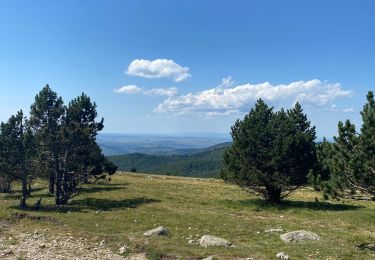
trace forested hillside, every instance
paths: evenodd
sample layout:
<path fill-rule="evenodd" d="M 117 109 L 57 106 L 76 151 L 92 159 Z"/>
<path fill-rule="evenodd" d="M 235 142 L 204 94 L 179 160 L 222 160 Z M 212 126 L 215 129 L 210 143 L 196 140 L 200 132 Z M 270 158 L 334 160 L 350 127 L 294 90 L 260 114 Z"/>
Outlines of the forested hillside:
<path fill-rule="evenodd" d="M 218 177 L 220 169 L 222 165 L 222 159 L 224 151 L 230 144 L 229 142 L 212 146 L 204 149 L 200 152 L 189 155 L 151 155 L 140 153 L 136 153 L 121 155 L 111 156 L 108 158 L 119 167 L 119 170 L 126 171 L 135 171 L 145 173 L 172 175 L 196 177 Z"/>

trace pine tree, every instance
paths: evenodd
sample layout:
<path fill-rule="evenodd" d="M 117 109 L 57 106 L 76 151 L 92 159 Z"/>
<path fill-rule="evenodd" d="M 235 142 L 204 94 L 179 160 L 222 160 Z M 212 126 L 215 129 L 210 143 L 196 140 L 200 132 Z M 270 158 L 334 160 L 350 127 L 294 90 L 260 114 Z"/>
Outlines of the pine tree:
<path fill-rule="evenodd" d="M 310 172 L 308 176 L 308 180 L 311 186 L 317 191 L 322 191 L 324 188 L 324 183 L 330 179 L 331 175 L 332 154 L 333 144 L 323 137 L 323 140 L 316 144 L 316 149 L 317 163 L 314 171 Z"/>
<path fill-rule="evenodd" d="M 22 195 L 20 201 L 20 207 L 26 207 L 26 199 L 28 195 L 28 177 L 30 174 L 32 166 L 31 160 L 34 151 L 32 147 L 32 137 L 31 132 L 28 128 L 26 119 L 23 115 L 23 111 L 19 111 L 15 116 L 11 116 L 9 120 L 5 123 L 2 123 L 0 127 L 0 142 L 2 145 L 2 152 L 0 158 L 3 171 L 8 175 L 10 180 L 20 180 L 22 185 Z"/>
<path fill-rule="evenodd" d="M 44 171 L 49 177 L 49 191 L 52 195 L 54 193 L 55 179 L 61 175 L 60 168 L 60 158 L 62 138 L 61 135 L 61 127 L 63 120 L 63 116 L 65 111 L 62 98 L 57 96 L 57 93 L 52 90 L 47 84 L 36 96 L 34 102 L 31 106 L 30 113 L 30 127 L 35 135 L 38 151 L 40 171 Z"/>
<path fill-rule="evenodd" d="M 224 155 L 224 165 L 221 172 L 221 177 L 226 181 L 234 183 L 238 185 L 251 193 L 261 196 L 267 201 L 273 203 L 279 203 L 281 199 L 285 197 L 302 185 L 306 184 L 308 171 L 314 168 L 316 163 L 315 144 L 315 127 L 310 127 L 310 123 L 303 113 L 301 106 L 297 103 L 294 108 L 285 112 L 283 109 L 277 112 L 267 106 L 262 100 L 258 100 L 254 108 L 247 114 L 243 120 L 237 120 L 232 127 L 231 132 L 233 143 L 226 151 Z"/>
<path fill-rule="evenodd" d="M 96 137 L 99 131 L 103 130 L 103 117 L 100 121 L 96 121 L 97 115 L 96 104 L 91 102 L 90 98 L 83 93 L 71 101 L 67 108 L 64 122 L 62 126 L 62 160 L 61 164 L 62 166 L 61 173 L 56 180 L 56 205 L 66 204 L 71 197 L 78 193 L 79 189 L 82 184 L 106 178 L 105 170 L 112 175 L 118 168 L 110 163 L 102 153 L 101 149 L 96 142 Z"/>
<path fill-rule="evenodd" d="M 362 147 L 362 151 L 361 156 L 364 156 L 364 165 L 363 174 L 360 176 L 361 180 L 360 185 L 369 193 L 375 196 L 375 107 L 374 94 L 371 90 L 367 95 L 367 103 L 365 104 L 361 113 L 363 123 L 361 129 L 360 142 Z"/>
<path fill-rule="evenodd" d="M 375 197 L 375 104 L 373 92 L 369 92 L 367 96 L 367 101 L 361 113 L 363 122 L 361 132 L 357 132 L 354 124 L 352 124 L 348 119 L 345 123 L 339 122 L 338 127 L 338 136 L 334 138 L 335 142 L 332 146 L 332 151 L 330 167 L 331 177 L 328 181 L 323 184 L 325 189 L 325 198 L 332 197 L 338 199 L 346 196 L 359 197 Z"/>

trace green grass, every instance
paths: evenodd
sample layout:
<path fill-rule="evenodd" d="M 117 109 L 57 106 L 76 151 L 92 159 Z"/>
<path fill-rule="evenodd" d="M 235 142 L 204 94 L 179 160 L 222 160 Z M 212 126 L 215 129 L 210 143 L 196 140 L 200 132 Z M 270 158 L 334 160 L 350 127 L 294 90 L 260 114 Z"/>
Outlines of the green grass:
<path fill-rule="evenodd" d="M 115 252 L 126 242 L 130 247 L 131 252 L 148 252 L 150 257 L 155 259 L 170 254 L 186 259 L 211 255 L 216 255 L 218 259 L 233 259 L 237 257 L 253 257 L 257 259 L 272 259 L 280 251 L 286 252 L 294 259 L 375 259 L 375 251 L 356 248 L 357 245 L 375 242 L 375 202 L 344 201 L 345 203 L 331 203 L 315 202 L 315 198 L 321 195 L 307 188 L 296 192 L 281 205 L 277 206 L 266 205 L 261 200 L 249 195 L 237 187 L 226 184 L 219 180 L 144 175 L 140 174 L 120 174 L 113 177 L 111 183 L 86 186 L 80 195 L 74 198 L 68 206 L 59 208 L 53 206 L 53 198 L 45 195 L 44 182 L 38 181 L 38 190 L 28 202 L 32 203 L 40 196 L 44 196 L 42 202 L 43 208 L 39 211 L 26 210 L 22 211 L 17 208 L 19 192 L 12 195 L 0 195 L 0 219 L 14 220 L 12 225 L 21 231 L 45 228 L 53 232 L 71 235 L 77 237 L 83 237 L 98 243 L 104 238 Z M 304 229 L 315 232 L 322 237 L 320 241 L 287 244 L 281 241 L 278 234 L 263 232 L 267 229 L 279 227 L 289 231 Z M 235 248 L 204 248 L 194 245 L 189 245 L 186 236 L 197 238 L 205 234 L 209 234 L 222 237 L 234 243 Z M 145 238 L 142 232 L 160 225 L 167 227 L 170 231 L 170 236 Z M 27 213 L 29 217 L 16 220 L 15 214 Z"/>

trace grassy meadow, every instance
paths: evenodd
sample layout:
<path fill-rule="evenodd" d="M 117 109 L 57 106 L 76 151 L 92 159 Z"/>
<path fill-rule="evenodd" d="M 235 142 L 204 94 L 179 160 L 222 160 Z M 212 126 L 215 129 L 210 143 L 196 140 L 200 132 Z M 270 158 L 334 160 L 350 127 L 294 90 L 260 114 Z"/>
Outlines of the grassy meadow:
<path fill-rule="evenodd" d="M 364 243 L 375 243 L 375 202 L 351 201 L 325 203 L 316 201 L 317 196 L 320 200 L 321 195 L 308 188 L 297 191 L 279 206 L 269 206 L 235 186 L 226 184 L 216 179 L 202 179 L 121 173 L 112 177 L 112 182 L 103 184 L 87 185 L 79 196 L 75 197 L 68 206 L 57 208 L 53 206 L 53 197 L 46 195 L 46 183 L 42 181 L 34 181 L 34 193 L 27 203 L 33 204 L 39 197 L 43 197 L 41 210 L 18 210 L 19 190 L 10 195 L 0 194 L 0 221 L 10 223 L 11 227 L 21 232 L 31 232 L 36 229 L 45 229 L 52 234 L 56 234 L 83 238 L 95 243 L 105 240 L 107 246 L 117 253 L 119 248 L 125 243 L 129 245 L 129 253 L 147 252 L 150 259 L 172 259 L 176 256 L 180 259 L 200 259 L 214 254 L 217 259 L 231 259 L 251 257 L 255 259 L 274 259 L 277 252 L 284 251 L 293 259 L 375 259 L 375 252 L 370 249 L 361 249 L 356 247 Z M 314 232 L 320 236 L 322 240 L 300 243 L 284 243 L 279 237 L 280 233 L 264 232 L 272 228 L 282 228 L 285 232 L 303 229 Z M 205 248 L 187 243 L 189 238 L 197 239 L 206 234 L 222 237 L 232 242 L 236 246 L 229 248 Z M 161 225 L 165 226 L 170 232 L 169 236 L 145 238 L 143 232 Z"/>

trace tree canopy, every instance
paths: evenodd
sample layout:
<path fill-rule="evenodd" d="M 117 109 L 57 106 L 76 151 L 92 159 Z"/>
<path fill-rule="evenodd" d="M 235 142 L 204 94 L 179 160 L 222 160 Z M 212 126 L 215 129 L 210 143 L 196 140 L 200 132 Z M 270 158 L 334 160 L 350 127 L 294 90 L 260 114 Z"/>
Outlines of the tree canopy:
<path fill-rule="evenodd" d="M 334 137 L 334 142 L 326 146 L 330 148 L 322 150 L 322 158 L 318 161 L 322 162 L 324 157 L 324 165 L 329 174 L 329 179 L 320 181 L 320 175 L 314 180 L 319 189 L 323 189 L 326 198 L 332 197 L 338 199 L 345 197 L 366 197 L 375 198 L 375 104 L 373 92 L 369 91 L 367 95 L 367 103 L 365 104 L 361 113 L 363 123 L 359 133 L 354 124 L 347 120 L 344 123 L 340 121 L 338 124 L 338 136 Z"/>
<path fill-rule="evenodd" d="M 96 136 L 104 127 L 104 119 L 97 121 L 97 105 L 84 93 L 71 101 L 68 106 L 64 106 L 63 100 L 47 85 L 35 96 L 35 100 L 31 107 L 29 120 L 25 117 L 21 111 L 0 126 L 0 163 L 1 169 L 0 173 L 1 187 L 2 191 L 9 191 L 13 181 L 20 180 L 22 184 L 22 197 L 19 205 L 25 208 L 28 191 L 28 186 L 34 177 L 47 178 L 49 182 L 49 193 L 54 194 L 56 205 L 65 205 L 70 198 L 78 193 L 82 184 L 101 180 L 116 172 L 117 167 L 103 155 L 101 149 L 96 142 Z"/>
<path fill-rule="evenodd" d="M 231 135 L 234 143 L 227 149 L 224 155 L 224 165 L 221 172 L 221 176 L 224 180 L 238 185 L 249 192 L 261 196 L 266 200 L 273 203 L 278 203 L 283 198 L 302 185 L 307 184 L 307 174 L 316 166 L 315 139 L 315 127 L 311 127 L 309 122 L 301 107 L 298 103 L 291 109 L 286 111 L 283 109 L 275 112 L 272 107 L 268 107 L 264 101 L 260 99 L 245 117 L 243 120 L 237 120 L 231 129 Z"/>

